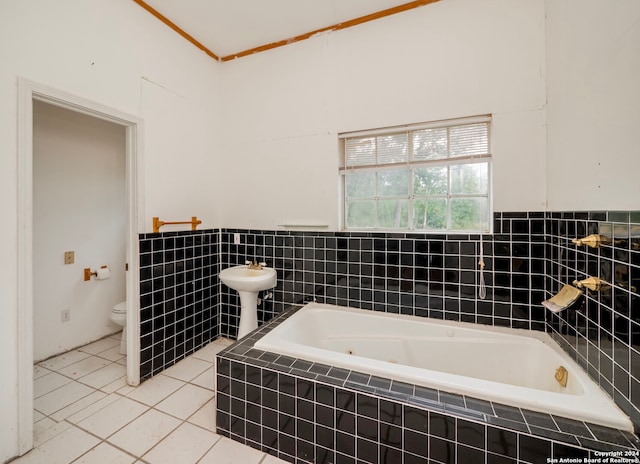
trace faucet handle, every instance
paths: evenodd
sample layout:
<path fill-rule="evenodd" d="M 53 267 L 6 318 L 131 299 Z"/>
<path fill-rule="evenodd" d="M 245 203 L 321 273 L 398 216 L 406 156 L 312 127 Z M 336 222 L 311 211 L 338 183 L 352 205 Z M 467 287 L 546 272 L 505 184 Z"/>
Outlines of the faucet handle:
<path fill-rule="evenodd" d="M 260 262 L 247 260 L 245 263 L 248 267 L 250 269 L 254 269 L 259 270 L 267 266 L 267 263 L 265 262 Z"/>

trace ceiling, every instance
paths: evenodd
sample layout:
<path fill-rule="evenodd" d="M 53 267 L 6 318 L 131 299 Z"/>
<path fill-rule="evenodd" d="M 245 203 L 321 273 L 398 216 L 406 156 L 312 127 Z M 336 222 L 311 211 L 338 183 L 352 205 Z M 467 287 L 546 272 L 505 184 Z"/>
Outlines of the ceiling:
<path fill-rule="evenodd" d="M 187 38 L 191 37 L 195 45 L 201 44 L 214 58 L 231 59 L 242 52 L 289 39 L 308 33 L 397 7 L 397 11 L 391 10 L 389 14 L 403 10 L 402 5 L 413 8 L 438 0 L 413 1 L 403 0 L 235 0 L 134 0 L 153 14 Z"/>

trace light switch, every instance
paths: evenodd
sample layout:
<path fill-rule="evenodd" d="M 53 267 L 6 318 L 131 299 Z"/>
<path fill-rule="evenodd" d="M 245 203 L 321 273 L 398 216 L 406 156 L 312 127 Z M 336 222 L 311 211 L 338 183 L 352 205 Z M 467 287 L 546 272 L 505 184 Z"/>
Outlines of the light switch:
<path fill-rule="evenodd" d="M 64 263 L 67 264 L 73 264 L 74 262 L 74 251 L 68 251 L 64 253 Z"/>

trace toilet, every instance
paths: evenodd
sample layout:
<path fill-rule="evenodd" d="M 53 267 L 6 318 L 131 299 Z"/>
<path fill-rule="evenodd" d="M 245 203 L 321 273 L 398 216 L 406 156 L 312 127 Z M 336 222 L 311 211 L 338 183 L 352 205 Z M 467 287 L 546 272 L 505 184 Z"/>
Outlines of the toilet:
<path fill-rule="evenodd" d="M 124 301 L 119 303 L 114 306 L 110 316 L 111 321 L 118 325 L 123 327 L 122 335 L 119 350 L 120 354 L 126 354 L 126 301 Z"/>

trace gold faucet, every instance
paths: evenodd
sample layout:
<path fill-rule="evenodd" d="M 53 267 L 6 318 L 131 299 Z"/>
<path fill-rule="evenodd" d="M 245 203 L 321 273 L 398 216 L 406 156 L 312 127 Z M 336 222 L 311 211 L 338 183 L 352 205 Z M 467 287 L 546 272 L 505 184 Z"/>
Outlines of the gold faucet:
<path fill-rule="evenodd" d="M 248 260 L 244 263 L 246 264 L 248 269 L 259 270 L 261 270 L 268 265 L 266 262 L 262 262 L 250 261 Z"/>
<path fill-rule="evenodd" d="M 608 283 L 596 277 L 590 277 L 581 281 L 576 280 L 572 281 L 574 286 L 581 289 L 585 287 L 593 291 L 597 291 L 606 290 L 608 287 Z"/>
<path fill-rule="evenodd" d="M 598 248 L 602 245 L 611 243 L 610 239 L 603 235 L 593 234 L 586 237 L 579 239 L 573 239 L 572 242 L 573 243 L 580 246 L 582 245 L 586 245 L 593 248 Z"/>

